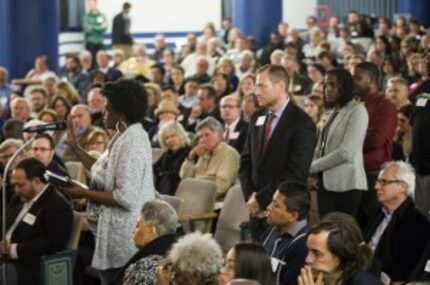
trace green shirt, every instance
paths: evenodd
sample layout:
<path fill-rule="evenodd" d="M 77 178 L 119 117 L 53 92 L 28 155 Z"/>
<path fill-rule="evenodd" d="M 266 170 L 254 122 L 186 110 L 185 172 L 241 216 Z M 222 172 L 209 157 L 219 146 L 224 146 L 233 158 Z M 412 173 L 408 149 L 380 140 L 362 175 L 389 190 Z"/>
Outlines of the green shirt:
<path fill-rule="evenodd" d="M 103 24 L 107 22 L 106 17 L 106 16 L 98 11 L 96 14 L 90 13 L 88 12 L 84 14 L 83 21 L 83 27 L 84 31 L 85 41 L 88 42 L 95 44 L 102 44 L 103 42 L 103 36 L 105 32 L 107 29 L 107 25 L 103 26 Z"/>

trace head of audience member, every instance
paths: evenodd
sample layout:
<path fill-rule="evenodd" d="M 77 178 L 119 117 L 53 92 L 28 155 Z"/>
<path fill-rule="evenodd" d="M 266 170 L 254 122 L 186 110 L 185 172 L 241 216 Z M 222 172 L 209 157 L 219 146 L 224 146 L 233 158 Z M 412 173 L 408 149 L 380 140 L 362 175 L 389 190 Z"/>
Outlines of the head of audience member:
<path fill-rule="evenodd" d="M 396 132 L 398 136 L 401 135 L 407 135 L 411 133 L 412 127 L 411 120 L 411 116 L 413 111 L 413 107 L 410 103 L 406 105 L 402 106 L 398 111 L 397 115 L 398 121 Z"/>
<path fill-rule="evenodd" d="M 408 196 L 413 197 L 415 188 L 415 173 L 413 167 L 409 163 L 401 161 L 390 161 L 383 165 L 382 169 L 379 174 L 378 179 L 376 182 L 375 187 L 378 201 L 389 213 L 393 213 L 407 198 Z"/>
<path fill-rule="evenodd" d="M 215 37 L 215 33 L 216 33 L 214 25 L 212 23 L 208 23 L 203 29 L 203 40 L 207 42 L 211 39 Z"/>
<path fill-rule="evenodd" d="M 165 67 L 166 66 L 171 67 L 175 65 L 175 54 L 174 50 L 166 48 L 163 52 L 162 59 L 162 61 Z"/>
<path fill-rule="evenodd" d="M 89 12 L 94 14 L 97 13 L 98 10 L 97 5 L 97 0 L 87 0 L 87 4 L 88 10 Z"/>
<path fill-rule="evenodd" d="M 207 152 L 211 152 L 215 150 L 215 149 L 223 139 L 224 128 L 219 121 L 212 117 L 207 117 L 207 118 L 199 122 L 196 127 L 196 132 L 199 139 L 199 143 Z"/>
<path fill-rule="evenodd" d="M 109 138 L 107 134 L 104 130 L 100 129 L 96 129 L 89 134 L 87 142 L 85 148 L 88 151 L 96 151 L 101 154 L 105 151 L 109 142 Z"/>
<path fill-rule="evenodd" d="M 44 122 L 38 119 L 32 119 L 24 123 L 23 128 L 24 129 L 32 127 L 40 126 L 45 124 Z M 24 142 L 27 142 L 33 138 L 38 134 L 34 132 L 23 132 L 22 135 Z M 52 134 L 52 131 L 49 131 L 50 134 Z"/>
<path fill-rule="evenodd" d="M 204 41 L 200 41 L 196 44 L 196 48 L 195 52 L 197 55 L 206 57 L 207 55 L 207 43 Z"/>
<path fill-rule="evenodd" d="M 342 280 L 342 283 L 349 284 L 359 271 L 367 269 L 370 264 L 372 254 L 371 250 L 363 241 L 361 232 L 353 218 L 334 217 L 333 216 L 323 219 L 318 225 L 310 229 L 308 233 L 307 240 L 308 254 L 306 258 L 306 273 L 315 275 L 313 277 L 323 280 L 329 284 L 336 284 Z"/>
<path fill-rule="evenodd" d="M 333 63 L 332 65 L 333 59 L 329 51 L 320 51 L 317 56 L 317 62 L 322 65 L 325 69 L 325 71 L 333 68 Z"/>
<path fill-rule="evenodd" d="M 66 56 L 66 61 L 65 66 L 67 71 L 70 72 L 74 73 L 77 72 L 80 68 L 79 58 L 76 55 L 70 54 Z"/>
<path fill-rule="evenodd" d="M 295 74 L 299 72 L 300 66 L 296 58 L 289 55 L 285 55 L 282 59 L 281 64 L 285 69 L 287 72 L 289 76 L 293 76 Z"/>
<path fill-rule="evenodd" d="M 133 56 L 139 60 L 143 60 L 147 58 L 147 54 L 145 46 L 143 44 L 139 44 L 137 43 L 133 45 Z"/>
<path fill-rule="evenodd" d="M 88 71 L 91 69 L 92 65 L 92 53 L 87 50 L 83 50 L 79 55 L 79 61 L 81 66 L 83 70 Z"/>
<path fill-rule="evenodd" d="M 34 65 L 34 68 L 37 73 L 42 73 L 48 70 L 49 66 L 49 61 L 47 56 L 45 55 L 41 55 L 36 57 Z"/>
<path fill-rule="evenodd" d="M 229 30 L 227 38 L 227 45 L 229 49 L 233 49 L 235 44 L 235 42 L 237 38 L 242 36 L 242 34 L 239 28 L 235 27 L 233 27 Z"/>
<path fill-rule="evenodd" d="M 104 111 L 106 104 L 106 98 L 102 95 L 101 90 L 101 86 L 95 86 L 89 90 L 87 98 L 88 103 L 88 107 L 91 113 L 92 114 L 101 113 Z"/>
<path fill-rule="evenodd" d="M 183 68 L 179 66 L 173 66 L 171 70 L 170 77 L 174 86 L 177 87 L 179 87 L 183 84 L 184 80 L 184 76 L 185 72 Z M 182 95 L 181 93 L 180 95 Z"/>
<path fill-rule="evenodd" d="M 391 27 L 391 23 L 389 19 L 385 17 L 379 17 L 378 22 L 377 34 L 380 36 L 388 37 L 390 33 Z"/>
<path fill-rule="evenodd" d="M 11 101 L 11 118 L 18 119 L 24 122 L 26 122 L 30 117 L 30 105 L 26 99 L 22 98 L 16 98 Z"/>
<path fill-rule="evenodd" d="M 134 240 L 136 247 L 141 248 L 152 241 L 162 236 L 175 234 L 178 224 L 178 217 L 176 212 L 166 201 L 155 199 L 145 203 L 142 208 L 140 218 L 134 231 Z"/>
<path fill-rule="evenodd" d="M 207 42 L 208 51 L 208 55 L 212 57 L 216 57 L 219 55 L 219 51 L 222 45 L 220 39 L 216 37 L 211 37 Z"/>
<path fill-rule="evenodd" d="M 228 75 L 235 74 L 235 67 L 234 63 L 230 58 L 224 57 L 220 59 L 217 66 L 217 70 Z"/>
<path fill-rule="evenodd" d="M 270 256 L 267 253 L 262 245 L 259 244 L 242 242 L 237 244 L 229 250 L 225 258 L 224 266 L 221 269 L 218 279 L 219 285 L 224 285 L 236 278 L 241 278 L 259 281 L 261 284 L 274 285 L 275 283 L 275 277 L 272 271 Z"/>
<path fill-rule="evenodd" d="M 57 121 L 58 119 L 57 113 L 52 109 L 44 109 L 46 110 L 42 110 L 39 114 L 38 119 L 43 122 L 47 124 L 53 123 Z"/>
<path fill-rule="evenodd" d="M 382 65 L 385 57 L 383 52 L 376 50 L 369 50 L 366 57 L 366 61 L 373 63 L 381 69 L 382 69 Z"/>
<path fill-rule="evenodd" d="M 46 133 L 44 133 L 36 135 L 35 140 L 32 142 L 29 153 L 29 157 L 33 157 L 37 159 L 43 163 L 46 167 L 50 164 L 54 156 L 55 152 L 55 144 L 54 139 L 50 135 Z"/>
<path fill-rule="evenodd" d="M 198 103 L 204 113 L 208 113 L 215 109 L 216 107 L 216 103 L 217 95 L 216 91 L 212 85 L 208 84 L 203 84 L 198 87 L 197 95 L 199 100 Z"/>
<path fill-rule="evenodd" d="M 285 51 L 278 49 L 277 49 L 273 51 L 270 56 L 270 64 L 281 65 L 282 61 L 282 58 L 286 55 Z"/>
<path fill-rule="evenodd" d="M 118 68 L 125 60 L 126 59 L 125 56 L 124 51 L 120 49 L 115 49 L 113 50 L 112 51 L 112 56 L 113 66 L 114 68 Z"/>
<path fill-rule="evenodd" d="M 254 57 L 253 53 L 249 50 L 243 50 L 239 55 L 239 68 L 243 71 L 250 71 L 250 69 L 252 69 L 254 62 Z"/>
<path fill-rule="evenodd" d="M 8 81 L 9 74 L 7 69 L 1 66 L 0 67 L 0 88 L 4 87 L 7 83 Z"/>
<path fill-rule="evenodd" d="M 354 54 L 351 54 L 347 62 L 347 64 L 345 68 L 350 72 L 352 73 L 355 66 L 361 63 L 365 62 L 365 59 L 363 55 L 356 53 L 352 53 Z"/>
<path fill-rule="evenodd" d="M 2 137 L 4 140 L 10 138 L 19 139 L 23 139 L 22 132 L 23 126 L 24 128 L 24 123 L 22 120 L 10 118 L 3 124 L 2 129 Z"/>
<path fill-rule="evenodd" d="M 104 122 L 106 129 L 115 129 L 119 132 L 123 132 L 129 126 L 133 124 L 141 123 L 143 122 L 147 107 L 147 93 L 145 88 L 139 81 L 131 79 L 123 79 L 110 83 L 106 84 L 101 91 L 106 98 L 107 102 L 105 111 Z"/>
<path fill-rule="evenodd" d="M 191 52 L 194 52 L 196 48 L 197 42 L 197 35 L 193 32 L 188 32 L 186 36 L 186 40 L 187 44 L 189 47 Z"/>
<path fill-rule="evenodd" d="M 84 131 L 91 126 L 91 114 L 89 109 L 87 105 L 79 104 L 74 106 L 71 110 L 70 115 L 72 123 L 73 129 L 74 127 L 75 132 L 80 133 Z"/>
<path fill-rule="evenodd" d="M 79 102 L 79 96 L 78 92 L 74 86 L 70 83 L 65 81 L 59 81 L 56 86 L 56 91 L 57 89 L 56 95 L 62 96 L 67 99 L 70 103 L 71 104 L 75 104 Z"/>
<path fill-rule="evenodd" d="M 39 194 L 43 191 L 46 186 L 46 182 L 44 176 L 46 169 L 45 165 L 42 162 L 35 158 L 28 158 L 19 162 L 14 168 L 11 175 L 11 183 L 14 187 L 14 191 L 20 198 L 24 202 L 29 202 Z"/>
<path fill-rule="evenodd" d="M 23 146 L 23 141 L 19 139 L 9 138 L 5 140 L 0 144 L 0 162 L 6 165 L 19 148 Z M 26 155 L 25 151 L 19 154 L 15 159 L 11 167 L 26 157 Z"/>
<path fill-rule="evenodd" d="M 238 97 L 234 95 L 230 95 L 222 98 L 220 102 L 220 113 L 221 117 L 225 124 L 230 125 L 240 118 L 241 111 L 240 108 L 240 103 Z"/>
<path fill-rule="evenodd" d="M 161 96 L 161 100 L 164 101 L 168 101 L 172 102 L 176 107 L 178 104 L 179 99 L 178 98 L 178 93 L 175 88 L 171 85 L 167 85 L 162 88 Z"/>
<path fill-rule="evenodd" d="M 245 121 L 249 121 L 250 118 L 254 112 L 259 106 L 259 104 L 257 96 L 252 92 L 245 94 L 242 99 L 241 104 L 242 116 Z"/>
<path fill-rule="evenodd" d="M 56 112 L 58 120 L 62 121 L 66 120 L 66 119 L 69 114 L 71 110 L 71 105 L 70 103 L 65 97 L 61 96 L 55 96 L 52 100 L 50 108 L 54 110 Z"/>
<path fill-rule="evenodd" d="M 418 74 L 420 75 L 423 80 L 424 80 L 428 79 L 429 75 L 429 55 L 427 54 L 428 55 L 423 55 L 419 60 L 417 67 Z"/>
<path fill-rule="evenodd" d="M 179 122 L 175 121 L 170 121 L 162 126 L 158 133 L 158 136 L 161 147 L 166 150 L 174 153 L 183 148 L 190 145 L 191 141 L 187 133 L 183 127 Z"/>
<path fill-rule="evenodd" d="M 231 93 L 231 88 L 227 73 L 217 72 L 212 77 L 211 82 L 213 86 L 217 93 L 217 98 L 219 99 L 222 97 Z"/>
<path fill-rule="evenodd" d="M 242 101 L 245 94 L 249 93 L 254 91 L 255 87 L 255 75 L 252 73 L 245 73 L 241 78 L 238 84 L 237 91 L 237 96 L 239 101 Z"/>
<path fill-rule="evenodd" d="M 379 82 L 380 74 L 378 66 L 373 63 L 369 62 L 365 62 L 358 64 L 354 67 L 352 72 L 354 84 L 354 90 L 357 95 L 361 97 L 365 97 L 372 94 L 376 93 L 378 90 L 378 86 Z"/>
<path fill-rule="evenodd" d="M 98 67 L 104 69 L 109 67 L 109 58 L 107 52 L 103 50 L 99 50 L 96 55 L 96 62 Z"/>
<path fill-rule="evenodd" d="M 30 91 L 30 95 L 31 109 L 33 112 L 38 113 L 42 111 L 46 106 L 47 102 L 47 95 L 45 89 L 41 88 L 34 88 Z"/>
<path fill-rule="evenodd" d="M 399 70 L 398 66 L 396 63 L 393 57 L 389 56 L 388 56 L 386 57 L 385 57 L 383 62 L 382 65 L 381 71 L 383 76 L 387 76 L 385 77 L 392 76 L 400 71 Z"/>
<path fill-rule="evenodd" d="M 301 183 L 293 181 L 285 181 L 279 185 L 277 190 L 274 195 L 271 202 L 267 207 L 267 222 L 270 226 L 275 227 L 280 234 L 284 234 L 294 225 L 298 222 L 307 218 L 310 206 L 310 197 L 305 185 Z"/>
<path fill-rule="evenodd" d="M 327 72 L 327 73 L 324 79 L 324 105 L 329 108 L 341 108 L 348 104 L 352 100 L 354 99 L 354 81 L 351 75 L 347 70 L 340 68 L 336 68 Z"/>
<path fill-rule="evenodd" d="M 165 47 L 166 46 L 165 37 L 163 34 L 157 34 L 154 38 L 154 42 L 155 50 L 158 51 L 162 51 Z"/>
<path fill-rule="evenodd" d="M 203 234 L 196 232 L 184 236 L 174 244 L 168 256 L 174 272 L 174 279 L 177 285 L 214 285 L 218 284 L 217 279 L 218 273 L 222 265 L 223 261 L 221 248 L 209 234 Z"/>
<path fill-rule="evenodd" d="M 199 84 L 198 83 L 193 77 L 191 77 L 186 79 L 184 87 L 185 93 L 184 95 L 187 96 L 197 96 Z"/>
<path fill-rule="evenodd" d="M 388 80 L 385 92 L 385 97 L 399 109 L 403 106 L 409 104 L 410 104 L 408 97 L 409 90 L 408 89 L 408 84 L 403 78 L 399 77 L 393 77 Z"/>
<path fill-rule="evenodd" d="M 260 106 L 268 108 L 274 112 L 280 109 L 286 101 L 288 97 L 288 90 L 290 82 L 290 77 L 287 72 L 282 66 L 274 65 L 266 65 L 257 70 L 256 75 L 256 85 L 255 92 L 258 98 Z"/>
<path fill-rule="evenodd" d="M 209 67 L 209 63 L 206 57 L 204 56 L 199 56 L 196 62 L 196 75 L 198 76 L 202 76 L 207 74 L 208 72 Z"/>
<path fill-rule="evenodd" d="M 314 95 L 310 95 L 306 97 L 304 104 L 304 110 L 312 119 L 315 124 L 317 124 L 321 118 L 324 112 L 324 106 L 322 97 Z"/>
<path fill-rule="evenodd" d="M 144 84 L 147 95 L 148 108 L 152 110 L 156 110 L 155 109 L 161 100 L 161 91 L 160 87 L 156 84 L 152 83 L 146 83 Z"/>
<path fill-rule="evenodd" d="M 155 64 L 151 66 L 150 75 L 151 73 L 151 82 L 152 82 L 161 86 L 163 85 L 164 81 L 164 77 L 166 72 L 162 64 Z"/>
<path fill-rule="evenodd" d="M 47 96 L 48 102 L 50 102 L 56 91 L 57 79 L 58 78 L 52 77 L 47 77 L 49 78 L 44 79 L 42 83 L 42 85 L 46 92 Z"/>
<path fill-rule="evenodd" d="M 158 120 L 160 126 L 168 122 L 176 120 L 180 113 L 177 107 L 177 104 L 169 100 L 161 100 L 154 112 L 155 116 Z"/>
<path fill-rule="evenodd" d="M 312 87 L 312 90 L 310 95 L 316 96 L 322 98 L 324 97 L 324 77 L 323 79 L 317 82 L 316 81 Z"/>
<path fill-rule="evenodd" d="M 307 72 L 309 79 L 311 79 L 312 82 L 315 83 L 323 79 L 326 72 L 325 67 L 320 64 L 316 63 L 312 63 L 307 66 Z"/>

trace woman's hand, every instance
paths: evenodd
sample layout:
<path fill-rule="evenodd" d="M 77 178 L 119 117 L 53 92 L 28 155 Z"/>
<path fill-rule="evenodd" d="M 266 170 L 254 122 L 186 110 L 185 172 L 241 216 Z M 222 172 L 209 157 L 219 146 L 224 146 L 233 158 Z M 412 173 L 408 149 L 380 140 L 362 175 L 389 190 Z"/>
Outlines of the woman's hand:
<path fill-rule="evenodd" d="M 298 278 L 298 284 L 301 285 L 324 285 L 322 272 L 319 272 L 316 279 L 314 279 L 314 278 L 311 267 L 306 265 L 301 269 L 301 273 L 299 277 Z"/>
<path fill-rule="evenodd" d="M 67 137 L 67 144 L 72 148 L 77 147 L 78 144 L 77 143 L 76 136 L 74 130 L 74 128 L 72 122 L 72 116 L 70 115 L 68 115 L 67 120 L 67 127 L 66 131 Z"/>
<path fill-rule="evenodd" d="M 60 187 L 61 191 L 71 199 L 81 199 L 86 198 L 86 195 L 88 191 L 88 189 L 86 189 L 73 180 L 72 183 L 70 186 Z"/>
<path fill-rule="evenodd" d="M 172 273 L 172 265 L 170 260 L 166 259 L 160 261 L 157 267 L 157 273 L 156 271 L 157 277 L 157 284 L 160 285 L 169 285 Z"/>

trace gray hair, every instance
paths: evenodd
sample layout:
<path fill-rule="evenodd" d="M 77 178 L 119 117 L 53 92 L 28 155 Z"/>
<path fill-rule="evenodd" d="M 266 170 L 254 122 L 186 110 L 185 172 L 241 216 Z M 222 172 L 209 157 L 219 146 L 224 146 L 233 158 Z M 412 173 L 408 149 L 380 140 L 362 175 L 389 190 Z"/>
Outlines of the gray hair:
<path fill-rule="evenodd" d="M 383 169 L 386 169 L 390 167 L 394 167 L 396 170 L 395 179 L 405 182 L 406 185 L 407 195 L 413 198 L 414 197 L 415 185 L 415 181 L 416 181 L 414 168 L 409 163 L 402 161 L 388 161 L 390 162 L 386 162 L 383 166 Z"/>
<path fill-rule="evenodd" d="M 2 152 L 11 147 L 13 147 L 17 149 L 17 150 L 23 145 L 23 141 L 19 139 L 9 138 L 8 138 L 0 144 L 0 152 Z"/>
<path fill-rule="evenodd" d="M 196 132 L 206 127 L 210 129 L 212 132 L 216 132 L 222 135 L 224 132 L 224 128 L 222 124 L 219 121 L 212 117 L 208 117 L 206 118 L 197 124 L 196 128 Z"/>
<path fill-rule="evenodd" d="M 243 58 L 247 57 L 251 59 L 254 59 L 254 54 L 249 50 L 243 50 L 241 53 L 240 51 L 239 58 Z"/>
<path fill-rule="evenodd" d="M 176 121 L 172 121 L 167 123 L 162 126 L 158 133 L 158 139 L 160 144 L 163 149 L 167 149 L 167 147 L 165 144 L 164 140 L 164 136 L 166 132 L 171 132 L 175 134 L 179 139 L 181 146 L 184 147 L 190 145 L 191 142 L 189 137 L 188 134 L 180 123 Z"/>
<path fill-rule="evenodd" d="M 222 265 L 223 261 L 222 250 L 216 241 L 212 238 L 210 234 L 203 234 L 199 232 L 195 232 L 182 237 L 179 241 L 174 244 L 169 254 L 169 258 L 175 267 L 177 268 L 183 273 L 191 277 L 197 278 L 203 284 L 211 280 L 215 280 Z"/>
<path fill-rule="evenodd" d="M 396 77 L 390 77 L 387 82 L 387 87 L 389 83 L 390 84 L 396 84 L 394 83 L 400 84 L 407 88 L 408 88 L 408 83 L 404 78 L 399 76 L 394 76 Z"/>
<path fill-rule="evenodd" d="M 158 235 L 171 234 L 175 233 L 178 226 L 178 217 L 176 211 L 166 202 L 162 200 L 157 199 L 153 199 L 145 203 L 142 208 L 141 213 L 146 223 L 151 225 L 155 227 L 157 231 Z"/>

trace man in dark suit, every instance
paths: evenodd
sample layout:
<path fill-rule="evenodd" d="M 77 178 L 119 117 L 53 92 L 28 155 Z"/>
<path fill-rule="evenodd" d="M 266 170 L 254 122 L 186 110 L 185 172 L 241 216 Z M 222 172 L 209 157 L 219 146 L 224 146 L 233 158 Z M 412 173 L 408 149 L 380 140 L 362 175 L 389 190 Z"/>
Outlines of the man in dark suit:
<path fill-rule="evenodd" d="M 123 8 L 121 12 L 114 17 L 112 27 L 112 41 L 113 49 L 119 49 L 124 52 L 125 60 L 132 56 L 131 48 L 133 41 L 132 37 L 130 33 L 131 19 L 129 15 L 131 8 L 131 4 L 127 2 L 123 4 Z"/>
<path fill-rule="evenodd" d="M 248 130 L 248 123 L 243 120 L 240 116 L 240 104 L 238 98 L 234 95 L 229 95 L 222 98 L 220 102 L 220 116 L 224 123 L 225 132 L 224 133 L 224 140 L 231 146 L 235 148 L 238 152 L 240 154 L 246 141 Z"/>
<path fill-rule="evenodd" d="M 375 186 L 378 202 L 382 204 L 382 208 L 378 212 L 365 230 L 364 235 L 365 240 L 373 250 L 375 259 L 381 263 L 381 269 L 390 277 L 392 282 L 397 282 L 401 283 L 409 281 L 413 270 L 419 262 L 428 240 L 430 240 L 430 225 L 426 217 L 417 210 L 411 197 L 413 195 L 415 186 L 415 176 L 413 168 L 406 162 L 397 161 L 387 163 L 380 173 Z"/>
<path fill-rule="evenodd" d="M 247 201 L 247 206 L 251 214 L 251 232 L 253 239 L 258 240 L 267 226 L 262 218 L 264 217 L 264 210 L 270 202 L 274 193 L 281 181 L 290 180 L 306 183 L 316 142 L 315 127 L 310 117 L 292 102 L 288 95 L 289 77 L 283 66 L 271 65 L 265 65 L 257 71 L 256 84 L 256 94 L 262 108 L 256 111 L 250 119 L 248 137 L 242 153 L 240 169 L 240 179 L 244 196 Z"/>
<path fill-rule="evenodd" d="M 73 217 L 71 206 L 51 185 L 45 183 L 44 176 L 46 169 L 42 162 L 34 158 L 30 158 L 19 162 L 11 174 L 11 181 L 16 194 L 11 200 L 7 207 L 6 228 L 6 239 L 0 242 L 0 253 L 7 256 L 6 263 L 10 272 L 16 272 L 9 275 L 10 284 L 40 284 L 40 256 L 52 254 L 64 249 L 72 231 Z M 10 283 L 16 279 L 17 283 Z"/>

